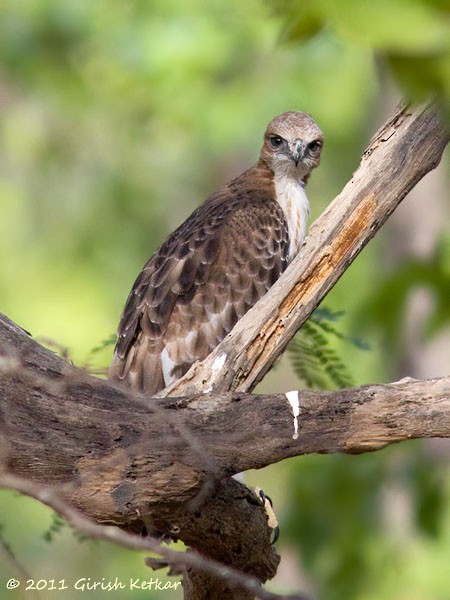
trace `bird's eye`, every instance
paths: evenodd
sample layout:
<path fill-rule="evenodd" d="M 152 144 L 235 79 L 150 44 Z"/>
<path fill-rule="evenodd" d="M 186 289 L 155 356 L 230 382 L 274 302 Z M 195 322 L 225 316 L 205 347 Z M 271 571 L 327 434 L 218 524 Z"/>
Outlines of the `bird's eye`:
<path fill-rule="evenodd" d="M 309 144 L 308 143 L 308 148 L 312 153 L 316 153 L 317 152 L 321 149 L 322 145 L 322 142 L 319 140 L 314 140 L 314 141 Z"/>
<path fill-rule="evenodd" d="M 281 137 L 277 136 L 272 136 L 268 139 L 270 139 L 271 146 L 274 148 L 278 148 L 283 144 L 283 140 Z"/>

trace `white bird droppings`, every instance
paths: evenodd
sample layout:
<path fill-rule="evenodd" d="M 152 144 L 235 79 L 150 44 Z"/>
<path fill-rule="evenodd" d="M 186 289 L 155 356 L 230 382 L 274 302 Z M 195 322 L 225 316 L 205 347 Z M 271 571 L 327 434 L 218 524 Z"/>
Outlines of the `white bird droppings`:
<path fill-rule="evenodd" d="M 227 356 L 225 352 L 216 357 L 212 365 L 211 370 L 211 374 L 209 378 L 208 383 L 204 389 L 203 393 L 207 393 L 213 390 L 213 383 L 217 375 L 223 367 L 226 361 Z"/>
<path fill-rule="evenodd" d="M 214 374 L 221 370 L 225 363 L 226 359 L 226 353 L 221 353 L 214 361 L 212 367 L 212 371 Z"/>
<path fill-rule="evenodd" d="M 298 417 L 300 413 L 299 398 L 299 391 L 290 391 L 285 394 L 291 408 L 293 416 L 294 433 L 291 438 L 295 440 L 298 439 Z"/>

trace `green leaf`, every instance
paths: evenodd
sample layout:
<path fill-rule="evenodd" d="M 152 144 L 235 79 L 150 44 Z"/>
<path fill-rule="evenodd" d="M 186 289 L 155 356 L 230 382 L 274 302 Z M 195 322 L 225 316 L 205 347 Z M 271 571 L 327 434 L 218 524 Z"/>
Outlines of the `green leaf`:
<path fill-rule="evenodd" d="M 43 539 L 48 542 L 52 542 L 56 534 L 60 533 L 63 528 L 68 524 L 58 513 L 54 512 L 52 514 L 52 519 L 51 523 L 49 527 L 43 534 Z"/>
<path fill-rule="evenodd" d="M 404 93 L 404 96 L 410 100 L 419 101 L 424 101 L 431 95 L 435 95 L 437 100 L 440 101 L 443 108 L 448 110 L 448 104 L 450 100 L 450 52 L 445 54 L 433 53 L 428 55 L 420 56 L 412 56 L 396 53 L 390 53 L 387 57 L 388 63 Z"/>
<path fill-rule="evenodd" d="M 369 302 L 365 303 L 361 308 L 366 323 L 371 323 L 383 329 L 385 338 L 390 340 L 390 347 L 393 351 L 393 340 L 399 340 L 399 335 L 404 326 L 404 308 L 411 292 L 420 287 L 425 287 L 431 292 L 434 302 L 426 323 L 422 332 L 424 339 L 429 338 L 450 322 L 450 283 L 449 254 L 450 240 L 446 239 L 439 244 L 434 257 L 427 261 L 414 259 L 406 262 L 393 273 L 380 282 L 377 293 L 372 296 Z"/>
<path fill-rule="evenodd" d="M 288 22 L 280 34 L 280 41 L 284 43 L 301 43 L 306 41 L 313 37 L 323 29 L 324 23 L 321 17 L 314 13 L 308 12 L 298 17 L 292 22 Z"/>
<path fill-rule="evenodd" d="M 330 345 L 330 341 L 334 338 L 347 341 L 360 348 L 367 348 L 367 345 L 360 341 L 348 338 L 336 329 L 332 323 L 342 316 L 344 312 L 332 312 L 326 308 L 321 308 L 315 312 L 303 326 L 300 331 L 289 344 L 288 350 L 294 371 L 301 380 L 310 388 L 325 389 L 349 387 L 353 384 L 351 374 L 337 353 Z"/>
<path fill-rule="evenodd" d="M 449 47 L 448 24 L 447 26 L 448 14 L 444 8 L 440 9 L 438 5 L 426 0 L 374 0 L 341 0 L 337 2 L 327 0 L 327 9 L 337 33 L 351 41 L 371 46 L 376 49 L 414 53 L 423 52 L 442 51 Z"/>
<path fill-rule="evenodd" d="M 116 334 L 112 334 L 112 335 L 102 341 L 90 351 L 89 355 L 91 356 L 116 343 L 117 339 L 117 338 Z"/>

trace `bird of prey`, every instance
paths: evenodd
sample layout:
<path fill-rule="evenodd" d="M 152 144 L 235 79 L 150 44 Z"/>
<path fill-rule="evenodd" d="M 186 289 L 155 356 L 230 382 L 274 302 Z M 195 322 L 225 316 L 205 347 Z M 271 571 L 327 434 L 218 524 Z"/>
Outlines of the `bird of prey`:
<path fill-rule="evenodd" d="M 267 127 L 259 159 L 255 165 L 231 181 L 204 202 L 169 236 L 148 261 L 136 280 L 128 297 L 118 328 L 118 338 L 108 378 L 121 382 L 138 393 L 155 394 L 186 373 L 193 363 L 206 357 L 232 329 L 235 324 L 270 288 L 298 252 L 305 236 L 309 205 L 304 189 L 311 171 L 319 165 L 324 135 L 311 116 L 303 112 L 289 111 L 274 118 Z"/>

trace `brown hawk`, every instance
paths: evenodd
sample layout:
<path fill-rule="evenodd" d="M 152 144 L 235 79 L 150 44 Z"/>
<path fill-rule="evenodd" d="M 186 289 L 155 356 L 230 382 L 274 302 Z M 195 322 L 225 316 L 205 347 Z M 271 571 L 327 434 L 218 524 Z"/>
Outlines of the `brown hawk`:
<path fill-rule="evenodd" d="M 235 324 L 270 288 L 298 252 L 305 236 L 309 205 L 304 189 L 311 171 L 319 165 L 324 136 L 311 116 L 303 112 L 289 111 L 278 116 L 269 123 L 258 162 L 211 196 L 191 214 L 189 218 L 173 232 L 151 257 L 139 275 L 129 295 L 118 327 L 118 338 L 109 375 L 110 379 L 122 382 L 136 391 L 155 394 L 187 372 L 194 362 L 205 358 L 231 330 Z"/>

